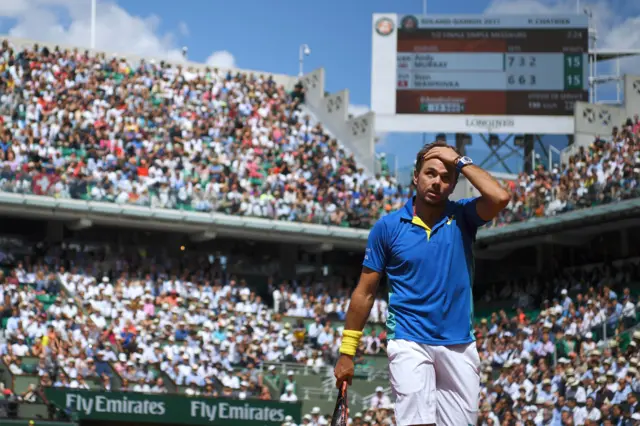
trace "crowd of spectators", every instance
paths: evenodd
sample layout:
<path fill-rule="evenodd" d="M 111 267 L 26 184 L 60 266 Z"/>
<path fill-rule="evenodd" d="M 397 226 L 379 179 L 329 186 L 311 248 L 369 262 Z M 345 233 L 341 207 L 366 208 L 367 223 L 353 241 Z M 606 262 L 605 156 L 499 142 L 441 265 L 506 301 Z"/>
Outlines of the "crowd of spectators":
<path fill-rule="evenodd" d="M 0 79 L 2 126 L 0 137 L 0 188 L 4 191 L 127 204 L 252 216 L 342 226 L 370 227 L 382 212 L 398 209 L 406 195 L 390 176 L 367 176 L 350 155 L 316 123 L 298 108 L 305 97 L 301 85 L 288 92 L 268 76 L 224 72 L 211 68 L 197 69 L 151 61 L 134 62 L 121 58 L 37 47 L 16 51 L 5 41 L 0 49 Z"/>
<path fill-rule="evenodd" d="M 0 344 L 0 357 L 13 375 L 37 374 L 40 385 L 152 393 L 181 392 L 194 396 L 219 396 L 297 401 L 304 398 L 295 380 L 298 370 L 285 373 L 271 363 L 289 363 L 307 367 L 311 373 L 325 375 L 333 366 L 340 342 L 340 329 L 331 323 L 343 318 L 348 294 L 328 285 L 272 285 L 269 304 L 241 279 L 229 278 L 213 272 L 220 268 L 219 259 L 199 274 L 190 261 L 184 263 L 194 275 L 189 276 L 171 267 L 171 260 L 159 258 L 96 258 L 61 247 L 53 247 L 38 259 L 13 260 L 14 266 L 0 276 L 0 318 L 4 318 L 4 344 Z M 630 261 L 618 266 L 600 266 L 586 274 L 598 280 L 558 279 L 558 297 L 542 303 L 540 315 L 527 316 L 521 308 L 513 317 L 502 311 L 478 322 L 477 331 L 484 383 L 481 410 L 482 425 L 515 424 L 508 419 L 533 420 L 537 426 L 551 414 L 555 423 L 572 412 L 578 425 L 585 405 L 591 407 L 588 395 L 594 395 L 593 408 L 587 407 L 588 416 L 617 419 L 619 414 L 633 416 L 628 389 L 639 390 L 636 380 L 640 332 L 636 332 L 630 342 L 623 339 L 625 329 L 636 324 L 637 300 L 626 285 L 639 278 L 639 264 Z M 390 424 L 392 404 L 381 388 L 371 402 L 371 409 L 358 413 L 353 409 L 353 425 Z M 370 330 L 362 341 L 358 357 L 384 353 L 386 337 L 383 328 Z M 370 320 L 385 320 L 385 301 L 378 299 Z M 309 326 L 284 320 L 283 314 L 316 318 Z M 327 417 L 313 412 L 302 424 L 327 424 Z M 613 382 L 605 382 L 609 393 L 597 386 L 613 374 Z M 67 271 L 59 262 L 68 260 L 76 266 Z M 34 357 L 36 361 L 25 366 L 24 357 Z M 22 398 L 34 398 L 31 387 Z M 621 374 L 629 383 L 629 388 L 619 379 Z M 605 334 L 609 337 L 604 348 L 601 343 Z"/>
<path fill-rule="evenodd" d="M 262 380 L 270 380 L 287 399 L 286 383 L 291 377 L 279 379 L 279 371 L 258 368 L 265 362 L 285 362 L 303 365 L 318 374 L 334 362 L 339 344 L 339 330 L 331 324 L 344 318 L 348 293 L 342 281 L 329 277 L 322 283 L 286 283 L 271 286 L 272 301 L 268 306 L 243 279 L 229 278 L 224 269 L 230 265 L 220 257 L 201 263 L 201 257 L 177 259 L 136 256 L 100 258 L 60 246 L 51 248 L 37 261 L 11 259 L 16 264 L 6 275 L 0 271 L 0 317 L 3 321 L 5 344 L 0 344 L 0 357 L 12 374 L 38 374 L 41 385 L 86 389 L 93 383 L 106 390 L 113 389 L 114 373 L 121 379 L 117 389 L 138 392 L 167 393 L 166 378 L 192 395 L 271 399 L 281 397 L 273 394 Z M 385 320 L 386 302 L 378 298 L 370 320 L 377 322 Z M 316 319 L 307 329 L 301 322 L 293 323 L 282 321 L 283 314 Z M 370 336 L 366 353 L 373 354 L 382 351 L 378 336 Z M 37 362 L 24 368 L 24 356 L 35 357 Z M 73 268 L 66 270 L 61 264 L 74 264 Z M 179 263 L 183 264 L 183 269 L 171 267 Z"/>
<path fill-rule="evenodd" d="M 225 73 L 209 68 L 194 69 L 162 62 L 144 61 L 136 63 L 120 58 L 38 47 L 17 51 L 4 41 L 0 49 L 0 191 L 262 217 L 303 222 L 368 228 L 381 216 L 398 209 L 411 191 L 399 185 L 387 172 L 369 177 L 320 125 L 300 112 L 305 92 L 299 85 L 289 93 L 267 76 Z M 302 365 L 321 375 L 333 366 L 340 342 L 340 328 L 333 324 L 343 319 L 348 306 L 348 283 L 328 277 L 321 282 L 271 284 L 267 301 L 243 280 L 224 274 L 221 259 L 195 258 L 182 270 L 168 259 L 140 256 L 105 259 L 99 265 L 85 256 L 77 256 L 67 271 L 59 261 L 70 256 L 59 247 L 37 260 L 26 258 L 0 274 L 0 315 L 4 329 L 0 357 L 13 375 L 36 374 L 41 386 L 161 393 L 180 391 L 192 395 L 295 401 L 301 398 L 294 371 L 281 375 L 275 367 L 262 368 L 276 361 Z M 553 282 L 510 283 L 489 297 L 516 299 L 517 315 L 499 312 L 479 322 L 477 329 L 483 385 L 479 425 L 640 425 L 640 410 L 636 397 L 640 390 L 640 332 L 623 332 L 636 324 L 638 301 L 628 285 L 638 278 L 638 263 L 628 262 L 621 268 L 602 267 L 593 273 L 564 276 Z M 599 138 L 589 147 L 580 149 L 566 164 L 547 171 L 543 166 L 506 184 L 513 197 L 507 209 L 493 222 L 495 226 L 640 196 L 640 121 L 637 115 L 606 138 Z M 392 400 L 379 388 L 369 409 L 352 414 L 352 426 L 394 425 Z M 373 328 L 362 341 L 358 356 L 384 353 L 385 331 Z M 542 302 L 540 315 L 527 315 L 523 309 L 533 307 L 533 289 L 557 291 L 556 297 Z M 316 407 L 303 418 L 302 425 L 319 426 L 330 422 Z M 370 321 L 386 321 L 386 301 L 376 300 Z M 312 325 L 285 321 L 283 316 L 314 318 Z M 36 399 L 35 385 L 18 396 L 27 402 Z M 36 363 L 24 365 L 26 357 L 36 358 Z M 11 395 L 11 389 L 0 389 L 2 395 Z"/>
<path fill-rule="evenodd" d="M 5 40 L 0 48 L 0 190 L 10 192 L 259 217 L 342 226 L 369 228 L 378 218 L 401 207 L 412 188 L 399 185 L 387 166 L 382 173 L 370 177 L 323 128 L 300 110 L 305 91 L 300 85 L 289 92 L 265 75 L 224 72 L 211 68 L 194 68 L 162 62 L 129 60 L 105 55 L 91 56 L 85 52 L 38 47 L 16 50 Z M 515 181 L 504 182 L 513 195 L 507 210 L 492 224 L 499 225 L 638 196 L 638 116 L 607 139 L 598 139 L 590 148 L 580 150 L 567 164 L 548 171 L 541 166 L 529 175 L 523 174 Z"/>
<path fill-rule="evenodd" d="M 552 216 L 566 212 L 633 198 L 640 197 L 640 119 L 637 113 L 633 118 L 628 119 L 622 126 L 613 128 L 611 135 L 597 138 L 589 147 L 580 147 L 577 153 L 571 156 L 566 164 L 557 165 L 549 169 L 540 164 L 531 174 L 521 173 L 515 181 L 504 182 L 512 197 L 508 207 L 494 220 L 493 225 L 503 225 L 536 217 Z"/>

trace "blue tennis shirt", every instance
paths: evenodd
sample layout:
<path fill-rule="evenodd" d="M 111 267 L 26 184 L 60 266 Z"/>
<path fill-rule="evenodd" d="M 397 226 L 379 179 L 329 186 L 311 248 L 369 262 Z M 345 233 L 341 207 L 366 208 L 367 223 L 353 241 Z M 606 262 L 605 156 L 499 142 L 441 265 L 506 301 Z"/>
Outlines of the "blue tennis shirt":
<path fill-rule="evenodd" d="M 402 339 L 430 345 L 451 345 L 469 343 L 475 340 L 473 329 L 473 301 L 472 290 L 474 271 L 473 247 L 478 227 L 486 223 L 476 212 L 477 198 L 457 201 L 448 201 L 442 219 L 430 229 L 421 219 L 414 215 L 413 199 L 409 200 L 402 209 L 384 217 L 375 224 L 369 235 L 363 266 L 380 273 L 386 273 L 389 281 L 389 294 L 387 328 L 389 339 Z"/>

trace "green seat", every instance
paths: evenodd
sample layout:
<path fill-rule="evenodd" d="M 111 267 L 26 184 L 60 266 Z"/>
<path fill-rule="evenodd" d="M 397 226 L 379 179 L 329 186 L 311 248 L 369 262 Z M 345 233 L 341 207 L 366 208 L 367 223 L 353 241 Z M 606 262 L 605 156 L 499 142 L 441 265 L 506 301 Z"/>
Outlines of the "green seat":
<path fill-rule="evenodd" d="M 91 390 L 95 390 L 102 389 L 102 382 L 99 378 L 95 377 L 87 377 L 89 378 L 85 378 L 85 381 L 89 386 Z"/>
<path fill-rule="evenodd" d="M 375 370 L 387 370 L 388 366 L 388 359 L 385 353 L 380 355 L 365 355 L 364 357 L 365 365 Z"/>
<path fill-rule="evenodd" d="M 14 376 L 14 392 L 17 394 L 21 394 L 27 391 L 30 385 L 38 386 L 39 381 L 39 377 L 36 375 L 28 375 L 18 375 Z"/>
<path fill-rule="evenodd" d="M 41 294 L 43 295 L 38 295 L 37 294 L 36 299 L 46 305 L 49 304 L 55 303 L 56 297 L 56 296 L 45 294 Z"/>

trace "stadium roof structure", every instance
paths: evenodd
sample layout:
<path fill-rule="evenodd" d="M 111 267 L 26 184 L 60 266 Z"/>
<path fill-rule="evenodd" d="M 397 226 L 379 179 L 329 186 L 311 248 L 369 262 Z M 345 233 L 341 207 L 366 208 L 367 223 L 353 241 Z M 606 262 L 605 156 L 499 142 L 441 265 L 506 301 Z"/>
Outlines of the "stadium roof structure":
<path fill-rule="evenodd" d="M 592 50 L 589 52 L 589 56 L 596 59 L 597 62 L 606 61 L 615 59 L 619 59 L 627 57 L 636 56 L 640 56 L 640 49 L 598 49 L 596 50 Z"/>
<path fill-rule="evenodd" d="M 99 225 L 178 232 L 191 236 L 194 241 L 202 241 L 222 236 L 285 243 L 309 244 L 318 246 L 324 251 L 336 248 L 351 250 L 362 250 L 366 246 L 369 230 L 320 225 L 214 213 L 189 212 L 178 210 L 125 205 L 93 201 L 87 201 L 0 192 L 0 213 L 10 216 L 44 220 L 61 220 L 69 227 L 79 229 Z M 482 229 L 478 232 L 476 254 L 484 258 L 500 257 L 518 248 L 540 244 L 580 245 L 597 234 L 640 225 L 640 198 L 565 213 L 554 217 L 537 218 L 496 228 Z"/>

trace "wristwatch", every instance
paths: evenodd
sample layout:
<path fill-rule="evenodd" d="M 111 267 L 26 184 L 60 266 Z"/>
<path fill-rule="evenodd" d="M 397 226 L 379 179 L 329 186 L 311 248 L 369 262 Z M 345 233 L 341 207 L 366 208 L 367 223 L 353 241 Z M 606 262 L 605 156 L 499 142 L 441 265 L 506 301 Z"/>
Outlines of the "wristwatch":
<path fill-rule="evenodd" d="M 466 156 L 461 156 L 456 159 L 455 163 L 456 169 L 456 170 L 459 174 L 465 166 L 473 164 L 473 160 L 470 157 Z"/>

